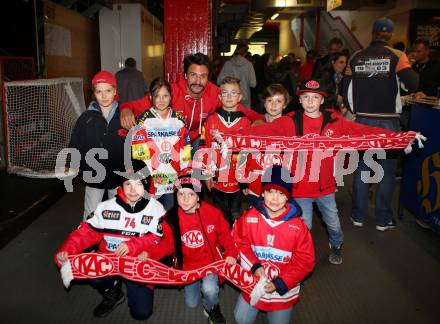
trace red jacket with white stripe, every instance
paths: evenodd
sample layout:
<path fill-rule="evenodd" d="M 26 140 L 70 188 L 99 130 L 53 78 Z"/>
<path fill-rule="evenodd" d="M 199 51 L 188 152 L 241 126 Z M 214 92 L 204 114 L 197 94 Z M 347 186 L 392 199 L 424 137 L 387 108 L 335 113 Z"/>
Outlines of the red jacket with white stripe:
<path fill-rule="evenodd" d="M 221 107 L 221 102 L 218 96 L 220 91 L 218 87 L 209 81 L 199 99 L 195 99 L 189 95 L 187 88 L 187 82 L 182 76 L 177 82 L 171 84 L 172 92 L 172 103 L 171 105 L 174 110 L 184 116 L 189 129 L 191 141 L 193 141 L 201 135 L 203 125 L 208 115 L 215 112 L 218 107 Z M 130 109 L 136 117 L 152 106 L 148 95 L 142 98 L 135 101 L 125 103 L 121 105 L 120 110 Z M 253 121 L 262 120 L 263 116 L 255 112 L 250 109 L 244 108 L 245 114 Z"/>
<path fill-rule="evenodd" d="M 301 208 L 292 200 L 288 202 L 286 212 L 275 219 L 270 219 L 265 209 L 263 199 L 260 198 L 256 207 L 245 212 L 234 224 L 233 233 L 235 242 L 240 254 L 240 265 L 247 270 L 254 271 L 263 266 L 267 277 L 277 287 L 274 292 L 264 294 L 255 306 L 259 310 L 271 312 L 289 308 L 299 300 L 300 282 L 313 270 L 315 263 L 315 256 L 313 242 L 309 231 L 301 218 Z M 251 297 L 242 291 L 243 298 L 249 303 Z"/>
<path fill-rule="evenodd" d="M 183 263 L 182 270 L 190 270 L 202 267 L 228 256 L 237 258 L 238 253 L 233 242 L 232 235 L 229 226 L 220 210 L 206 202 L 200 200 L 200 207 L 196 209 L 195 213 L 191 214 L 186 213 L 179 206 L 178 211 L 178 220 L 179 224 L 182 250 Z"/>
<path fill-rule="evenodd" d="M 173 253 L 173 249 L 168 245 L 159 244 L 162 238 L 172 237 L 172 233 L 170 227 L 162 219 L 165 213 L 162 204 L 153 198 L 149 200 L 143 198 L 137 202 L 135 206 L 131 207 L 126 201 L 125 196 L 120 188 L 118 188 L 118 195 L 114 198 L 100 203 L 93 215 L 86 221 L 81 223 L 78 228 L 71 233 L 56 253 L 65 252 L 69 254 L 77 254 L 98 244 L 98 251 L 102 253 L 107 253 L 114 252 L 119 244 L 123 242 L 126 243 L 129 249 L 129 256 L 136 256 L 144 250 L 147 250 L 149 257 L 158 260 Z M 55 255 L 56 264 L 60 265 Z"/>

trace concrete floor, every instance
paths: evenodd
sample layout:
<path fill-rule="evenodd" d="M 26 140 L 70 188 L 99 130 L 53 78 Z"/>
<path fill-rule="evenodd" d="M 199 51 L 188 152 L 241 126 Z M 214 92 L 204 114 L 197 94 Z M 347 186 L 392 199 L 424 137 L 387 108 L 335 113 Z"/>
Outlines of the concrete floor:
<path fill-rule="evenodd" d="M 339 323 L 439 323 L 440 311 L 438 304 L 440 296 L 440 237 L 429 230 L 423 230 L 415 225 L 413 216 L 406 213 L 396 229 L 383 233 L 375 230 L 373 218 L 368 219 L 363 228 L 354 228 L 349 220 L 351 204 L 348 185 L 337 192 L 337 200 L 345 237 L 343 252 L 343 264 L 338 266 L 329 264 L 327 260 L 328 248 L 326 232 L 317 216 L 314 221 L 313 235 L 317 257 L 316 269 L 302 288 L 301 300 L 296 306 L 293 319 L 295 323 Z M 0 251 L 0 323 L 134 323 L 129 314 L 126 304 L 120 306 L 105 319 L 93 318 L 92 310 L 101 297 L 83 281 L 73 285 L 69 291 L 64 290 L 58 271 L 52 259 L 54 254 L 69 232 L 76 227 L 81 218 L 83 189 L 80 185 L 75 187 L 75 191 L 66 195 L 45 212 Z M 155 294 L 155 308 L 150 323 L 208 323 L 200 308 L 192 310 L 184 306 L 183 290 L 158 288 Z M 233 309 L 238 292 L 226 284 L 221 291 L 221 306 L 228 323 L 233 323 Z M 265 314 L 258 317 L 258 323 L 265 323 Z"/>

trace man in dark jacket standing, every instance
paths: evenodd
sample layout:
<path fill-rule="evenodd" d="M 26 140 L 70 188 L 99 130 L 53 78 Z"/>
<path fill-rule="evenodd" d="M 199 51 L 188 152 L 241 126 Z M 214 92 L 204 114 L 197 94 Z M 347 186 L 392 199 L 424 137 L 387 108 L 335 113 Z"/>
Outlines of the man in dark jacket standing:
<path fill-rule="evenodd" d="M 429 41 L 422 39 L 417 39 L 414 43 L 414 53 L 416 61 L 412 66 L 415 71 L 419 74 L 420 81 L 418 89 L 416 93 L 416 97 L 437 96 L 438 87 L 440 87 L 440 60 L 430 58 L 430 47 Z"/>
<path fill-rule="evenodd" d="M 399 119 L 402 108 L 400 97 L 401 88 L 409 93 L 417 91 L 418 81 L 418 76 L 412 69 L 406 54 L 387 45 L 394 30 L 394 23 L 389 18 L 380 18 L 374 22 L 372 33 L 373 39 L 368 47 L 353 54 L 350 60 L 347 74 L 344 80 L 344 99 L 346 104 L 356 116 L 356 122 L 366 125 L 384 128 L 395 132 L 399 130 Z M 395 226 L 391 204 L 395 185 L 396 158 L 389 153 L 388 158 L 377 160 L 383 169 L 383 178 L 377 185 L 375 201 L 376 230 L 385 231 Z M 369 183 L 365 183 L 361 178 L 362 171 L 370 170 L 363 161 L 360 160 L 358 168 L 355 173 L 353 182 L 352 221 L 354 226 L 362 227 L 368 212 L 368 191 Z"/>
<path fill-rule="evenodd" d="M 147 84 L 145 80 L 144 76 L 142 72 L 136 69 L 136 60 L 130 57 L 125 60 L 125 68 L 119 71 L 115 74 L 119 95 L 119 104 L 135 100 L 144 97 L 148 90 Z"/>

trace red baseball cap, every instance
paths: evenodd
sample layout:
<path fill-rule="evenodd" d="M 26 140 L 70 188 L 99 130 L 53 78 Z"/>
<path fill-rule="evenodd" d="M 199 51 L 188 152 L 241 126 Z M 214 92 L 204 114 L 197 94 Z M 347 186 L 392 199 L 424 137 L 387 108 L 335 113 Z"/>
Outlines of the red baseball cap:
<path fill-rule="evenodd" d="M 97 83 L 106 83 L 112 85 L 115 89 L 117 88 L 117 84 L 115 76 L 111 73 L 107 71 L 103 70 L 95 74 L 93 78 L 92 79 L 92 84 L 93 88 Z"/>

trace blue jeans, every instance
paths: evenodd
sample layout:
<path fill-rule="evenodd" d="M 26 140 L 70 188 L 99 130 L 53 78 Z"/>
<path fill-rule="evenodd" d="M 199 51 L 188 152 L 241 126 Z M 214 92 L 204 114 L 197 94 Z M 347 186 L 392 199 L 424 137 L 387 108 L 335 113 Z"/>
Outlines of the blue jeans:
<path fill-rule="evenodd" d="M 375 201 L 375 207 L 376 225 L 385 226 L 392 220 L 393 214 L 391 203 L 395 186 L 396 158 L 396 152 L 387 151 L 387 159 L 376 161 L 382 166 L 384 173 L 383 179 L 377 185 Z M 368 210 L 368 196 L 369 184 L 362 181 L 361 176 L 361 171 L 372 171 L 360 158 L 358 169 L 354 172 L 352 203 L 352 219 L 358 222 L 363 222 L 367 216 Z M 371 126 L 384 128 L 394 132 L 400 129 L 399 119 L 378 119 L 357 117 L 356 122 L 366 125 Z"/>
<path fill-rule="evenodd" d="M 335 198 L 335 193 L 329 195 L 313 198 L 295 198 L 295 200 L 299 205 L 303 211 L 302 218 L 310 231 L 312 228 L 313 206 L 313 202 L 316 202 L 318 208 L 322 215 L 322 218 L 327 227 L 327 230 L 329 234 L 329 240 L 331 247 L 338 248 L 343 244 L 343 240 L 344 238 L 338 214 Z"/>
<path fill-rule="evenodd" d="M 114 283 L 122 281 L 125 283 L 127 290 L 128 306 L 132 317 L 137 320 L 147 320 L 151 316 L 153 312 L 154 296 L 154 290 L 151 289 L 144 284 L 113 277 L 109 278 L 102 278 L 94 279 L 90 281 L 92 287 L 98 290 L 99 293 L 102 294 L 108 289 L 110 289 L 116 285 Z"/>
<path fill-rule="evenodd" d="M 203 307 L 207 310 L 211 310 L 214 306 L 219 304 L 219 291 L 218 276 L 215 274 L 210 274 L 202 279 L 184 287 L 185 301 L 186 305 L 191 308 L 195 308 L 199 303 L 202 294 L 203 296 L 202 301 Z"/>
<path fill-rule="evenodd" d="M 249 324 L 254 323 L 257 317 L 259 310 L 247 303 L 240 294 L 237 301 L 234 311 L 234 317 L 236 322 L 240 324 Z M 290 322 L 292 318 L 293 312 L 293 306 L 286 309 L 278 311 L 267 312 L 267 319 L 269 324 L 286 324 Z"/>

